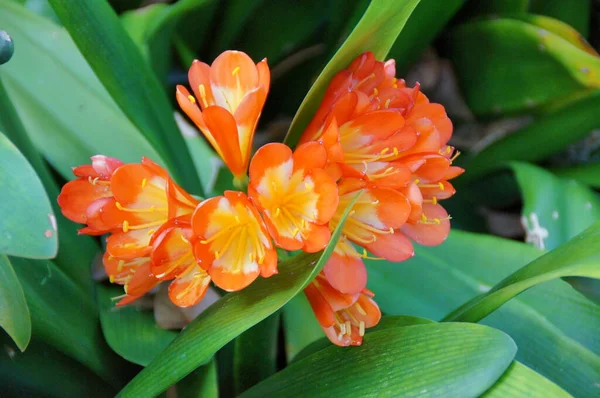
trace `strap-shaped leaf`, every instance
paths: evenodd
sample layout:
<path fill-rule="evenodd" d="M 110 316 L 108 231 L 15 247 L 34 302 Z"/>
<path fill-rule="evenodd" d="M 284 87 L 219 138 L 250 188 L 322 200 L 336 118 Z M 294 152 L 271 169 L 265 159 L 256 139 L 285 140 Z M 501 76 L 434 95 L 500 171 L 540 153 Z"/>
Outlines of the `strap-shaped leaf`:
<path fill-rule="evenodd" d="M 196 190 L 195 193 L 202 195 L 202 189 L 194 168 L 190 167 L 192 160 L 183 139 L 175 123 L 171 106 L 163 89 L 148 65 L 144 60 L 139 50 L 123 28 L 117 15 L 106 0 L 50 0 L 51 5 L 85 58 L 107 90 L 126 115 L 139 129 L 167 163 L 172 173 L 184 182 L 187 188 Z"/>
<path fill-rule="evenodd" d="M 6 331 L 21 351 L 24 351 L 30 342 L 31 334 L 31 320 L 29 310 L 21 284 L 16 275 L 8 257 L 4 255 L 0 255 L 0 327 Z"/>
<path fill-rule="evenodd" d="M 210 307 L 184 329 L 180 335 L 119 393 L 119 397 L 155 396 L 209 360 L 219 349 L 242 333 L 278 310 L 300 292 L 321 270 L 332 253 L 341 234 L 344 222 L 354 204 L 363 191 L 359 191 L 355 196 L 342 216 L 336 229 L 332 234 L 331 241 L 323 252 L 312 254 L 301 254 L 279 264 L 279 273 L 271 278 L 258 280 L 244 290 L 226 295 Z"/>
<path fill-rule="evenodd" d="M 505 279 L 495 286 L 488 292 L 471 300 L 448 315 L 442 320 L 447 321 L 476 322 L 484 318 L 512 298 L 535 285 L 560 277 L 576 276 L 600 279 L 600 253 L 598 249 L 600 242 L 600 221 L 566 243 L 530 263 Z"/>
<path fill-rule="evenodd" d="M 517 361 L 513 361 L 511 365 L 506 371 L 489 390 L 484 393 L 480 398 L 569 398 L 571 395 L 552 382 L 528 367 Z"/>
<path fill-rule="evenodd" d="M 285 140 L 286 144 L 293 146 L 297 143 L 304 129 L 309 123 L 317 109 L 329 83 L 337 72 L 347 67 L 355 57 L 364 52 L 370 51 L 374 53 L 377 59 L 383 59 L 388 53 L 412 12 L 420 0 L 372 0 L 367 10 L 348 38 L 325 67 L 305 97 L 293 120 Z"/>
<path fill-rule="evenodd" d="M 516 346 L 509 336 L 495 329 L 476 324 L 424 324 L 412 326 L 390 328 L 366 334 L 362 346 L 349 348 L 331 346 L 292 364 L 280 372 L 244 393 L 241 397 L 246 398 L 271 396 L 282 397 L 307 396 L 312 397 L 377 396 L 437 396 L 476 397 L 493 385 L 511 363 L 516 352 Z"/>

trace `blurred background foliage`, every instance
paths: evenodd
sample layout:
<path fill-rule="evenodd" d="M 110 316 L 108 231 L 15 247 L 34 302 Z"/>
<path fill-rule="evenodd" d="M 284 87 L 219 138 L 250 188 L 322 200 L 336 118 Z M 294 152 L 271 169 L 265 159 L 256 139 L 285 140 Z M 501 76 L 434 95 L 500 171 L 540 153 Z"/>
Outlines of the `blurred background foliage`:
<path fill-rule="evenodd" d="M 0 70 L 0 187 L 4 195 L 0 213 L 0 325 L 4 329 L 0 368 L 2 396 L 112 396 L 146 365 L 123 396 L 149 396 L 167 389 L 178 397 L 235 396 L 252 387 L 247 396 L 271 394 L 298 395 L 308 387 L 348 395 L 389 378 L 399 384 L 378 386 L 380 394 L 445 391 L 445 396 L 598 396 L 600 375 L 600 300 L 598 242 L 600 211 L 600 59 L 600 0 L 420 0 L 388 53 L 410 86 L 418 81 L 430 100 L 444 104 L 456 128 L 451 143 L 464 153 L 457 162 L 468 171 L 456 181 L 457 195 L 447 202 L 455 229 L 442 247 L 417 249 L 417 257 L 401 264 L 371 261 L 369 283 L 386 317 L 361 349 L 323 348 L 322 333 L 303 295 L 294 295 L 302 284 L 296 279 L 264 305 L 204 313 L 179 338 L 177 331 L 199 313 L 168 308 L 163 290 L 139 305 L 114 312 L 111 298 L 120 291 L 103 284 L 97 256 L 101 241 L 76 235 L 76 227 L 61 216 L 55 199 L 63 182 L 71 178 L 71 168 L 100 153 L 134 163 L 144 155 L 160 162 L 190 191 L 205 197 L 232 187 L 230 175 L 189 122 L 175 112 L 175 84 L 187 84 L 187 69 L 194 58 L 209 63 L 226 48 L 245 51 L 256 61 L 266 57 L 272 70 L 272 88 L 260 122 L 255 145 L 282 140 L 308 90 L 370 5 L 368 0 L 80 0 L 0 0 L 0 26 L 14 41 L 14 56 Z M 264 283 L 241 297 L 256 301 L 270 292 Z M 479 322 L 508 334 L 470 324 L 436 324 L 446 316 L 448 320 Z M 215 319 L 236 324 L 231 332 L 205 326 Z M 173 366 L 175 386 L 158 372 Z M 202 340 L 210 330 L 219 335 L 214 346 Z M 257 315 L 241 324 L 236 317 L 256 310 Z M 7 41 L 1 39 L 0 55 L 9 54 Z M 394 8 L 394 1 L 375 0 L 379 6 Z M 442 368 L 428 367 L 433 360 L 449 365 Z M 381 355 L 397 360 L 376 365 Z"/>

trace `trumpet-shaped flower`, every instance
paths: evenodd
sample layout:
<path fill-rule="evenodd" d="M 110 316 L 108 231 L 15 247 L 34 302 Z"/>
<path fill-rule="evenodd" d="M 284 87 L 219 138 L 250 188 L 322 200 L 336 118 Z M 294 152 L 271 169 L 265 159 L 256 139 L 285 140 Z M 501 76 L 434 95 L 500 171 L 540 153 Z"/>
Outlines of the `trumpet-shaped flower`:
<path fill-rule="evenodd" d="M 221 288 L 227 291 L 235 291 L 240 290 L 252 283 L 260 274 L 264 277 L 270 277 L 277 272 L 277 254 L 265 226 L 256 209 L 245 194 L 241 192 L 226 191 L 223 196 L 211 198 L 204 201 L 196 208 L 192 218 L 192 225 L 193 233 L 199 238 L 194 245 L 194 251 L 196 258 L 203 269 L 207 270 L 214 283 Z"/>
<path fill-rule="evenodd" d="M 256 64 L 245 53 L 237 51 L 226 51 L 217 57 L 211 66 L 199 61 L 194 61 L 189 71 L 189 82 L 194 95 L 181 85 L 177 87 L 177 99 L 180 106 L 202 132 L 238 180 L 245 177 L 249 161 L 254 133 L 270 87 L 270 72 L 265 59 Z"/>
<path fill-rule="evenodd" d="M 336 184 L 324 169 L 327 163 L 327 153 L 325 147 L 319 143 L 314 142 L 301 145 L 293 154 L 290 148 L 283 144 L 275 143 L 268 144 L 259 149 L 253 158 L 250 167 L 250 177 L 249 194 L 253 202 L 263 214 L 269 232 L 277 245 L 287 250 L 303 250 L 309 252 L 315 252 L 323 249 L 330 240 L 330 231 L 327 224 L 336 211 L 338 203 L 338 194 Z"/>
<path fill-rule="evenodd" d="M 379 308 L 373 299 L 373 293 L 365 289 L 355 294 L 345 294 L 338 291 L 328 283 L 327 278 L 320 273 L 304 290 L 306 296 L 320 324 L 330 341 L 339 346 L 358 346 L 362 344 L 362 340 L 366 329 L 374 326 L 379 322 L 381 315 Z"/>
<path fill-rule="evenodd" d="M 402 194 L 393 189 L 374 187 L 361 180 L 353 179 L 342 179 L 339 184 L 339 206 L 329 225 L 332 230 L 336 228 L 344 211 L 356 195 L 360 192 L 360 196 L 353 206 L 344 224 L 341 237 L 335 248 L 334 253 L 325 266 L 323 272 L 332 286 L 343 293 L 356 293 L 361 291 L 366 285 L 367 276 L 362 257 L 368 257 L 367 250 L 376 256 L 392 261 L 403 261 L 415 254 L 411 243 L 398 229 L 404 225 L 411 211 L 409 200 Z M 365 250 L 358 252 L 354 245 L 358 245 Z"/>
<path fill-rule="evenodd" d="M 198 201 L 188 194 L 169 178 L 167 172 L 151 160 L 144 158 L 141 164 L 129 164 L 119 167 L 111 177 L 111 187 L 114 195 L 103 208 L 101 214 L 102 221 L 116 231 L 107 239 L 107 250 L 110 255 L 117 258 L 133 258 L 146 256 L 151 252 L 150 240 L 152 236 L 167 220 L 192 213 Z"/>
<path fill-rule="evenodd" d="M 193 245 L 196 239 L 192 231 L 190 216 L 184 216 L 169 221 L 160 228 L 152 238 L 152 252 L 151 256 L 152 264 L 151 271 L 158 280 L 172 280 L 169 286 L 169 297 L 174 304 L 180 307 L 188 307 L 198 304 L 205 295 L 211 279 L 207 272 L 198 264 L 194 256 Z"/>
<path fill-rule="evenodd" d="M 73 221 L 78 223 L 87 224 L 87 226 L 79 231 L 80 234 L 99 235 L 106 233 L 111 229 L 103 223 L 100 217 L 100 211 L 112 195 L 110 180 L 114 172 L 123 164 L 120 160 L 100 155 L 92 156 L 92 164 L 79 166 L 73 169 L 73 173 L 78 179 L 68 182 L 62 189 L 58 199 L 58 203 L 64 216 Z"/>

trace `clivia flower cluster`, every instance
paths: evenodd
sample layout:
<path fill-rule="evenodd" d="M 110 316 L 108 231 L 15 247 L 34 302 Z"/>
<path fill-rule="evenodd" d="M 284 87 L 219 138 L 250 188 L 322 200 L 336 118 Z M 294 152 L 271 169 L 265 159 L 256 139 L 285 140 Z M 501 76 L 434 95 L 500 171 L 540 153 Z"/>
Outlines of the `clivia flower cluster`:
<path fill-rule="evenodd" d="M 76 179 L 64 185 L 58 201 L 65 217 L 85 225 L 80 234 L 108 235 L 103 263 L 110 282 L 124 285 L 125 293 L 117 305 L 129 304 L 165 281 L 169 281 L 169 297 L 173 303 L 184 308 L 201 302 L 211 281 L 225 291 L 239 291 L 261 276 L 267 278 L 277 273 L 277 248 L 289 251 L 318 252 L 326 247 L 351 200 L 360 194 L 343 226 L 342 235 L 322 272 L 304 290 L 323 330 L 332 342 L 341 346 L 360 345 L 366 329 L 377 324 L 382 314 L 366 286 L 367 272 L 363 259 L 372 257 L 402 262 L 414 254 L 411 241 L 424 245 L 438 245 L 448 236 L 450 218 L 439 202 L 456 192 L 448 181 L 464 171 L 452 165 L 455 149 L 447 145 L 453 129 L 442 105 L 430 103 L 417 86 L 409 89 L 402 80 L 396 80 L 394 61 L 378 62 L 370 52 L 360 56 L 332 79 L 321 105 L 294 151 L 282 143 L 265 144 L 251 157 L 253 136 L 269 90 L 270 74 L 266 59 L 256 64 L 245 53 L 226 50 L 210 66 L 195 60 L 188 73 L 192 93 L 180 85 L 175 95 L 180 106 L 201 131 L 235 176 L 236 187 L 247 185 L 247 191 L 226 191 L 223 195 L 199 201 L 174 182 L 163 168 L 145 157 L 139 164 L 126 164 L 116 159 L 100 155 L 92 157 L 92 164 L 73 168 Z"/>

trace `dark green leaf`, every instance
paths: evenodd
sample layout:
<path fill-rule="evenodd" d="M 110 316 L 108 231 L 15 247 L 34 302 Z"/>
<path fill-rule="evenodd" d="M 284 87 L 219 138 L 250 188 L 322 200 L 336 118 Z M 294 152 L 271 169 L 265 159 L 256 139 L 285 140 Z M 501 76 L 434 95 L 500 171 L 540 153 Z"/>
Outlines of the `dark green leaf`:
<path fill-rule="evenodd" d="M 34 337 L 51 345 L 60 351 L 84 364 L 105 380 L 114 386 L 119 386 L 125 376 L 122 371 L 122 364 L 116 356 L 105 343 L 100 328 L 96 310 L 90 298 L 58 268 L 51 261 L 29 260 L 14 257 L 10 259 L 21 283 L 30 309 Z"/>
<path fill-rule="evenodd" d="M 424 49 L 429 46 L 448 22 L 464 4 L 466 0 L 449 0 L 441 2 L 438 0 L 421 0 L 406 23 L 406 25 L 399 35 L 389 53 L 389 58 L 394 58 L 396 61 L 397 73 L 404 73 L 412 63 L 419 59 L 422 54 Z"/>
<path fill-rule="evenodd" d="M 217 56 L 221 52 L 227 49 L 233 48 L 232 44 L 234 40 L 242 30 L 246 24 L 253 15 L 257 8 L 259 8 L 266 0 L 256 0 L 252 1 L 240 0 L 231 0 L 224 4 L 224 8 L 223 15 L 215 40 L 211 45 L 213 49 L 213 56 Z M 262 21 L 263 26 L 273 22 L 261 15 L 261 18 L 255 18 L 257 22 Z M 285 3 L 286 5 L 291 6 L 296 4 Z M 278 3 L 284 4 L 282 1 Z"/>
<path fill-rule="evenodd" d="M 567 2 L 559 0 L 531 0 L 530 2 L 529 11 L 536 14 L 546 15 L 563 21 L 577 29 L 583 35 L 587 37 L 591 18 L 591 0 L 580 0 Z"/>
<path fill-rule="evenodd" d="M 499 238 L 456 231 L 452 231 L 447 241 L 438 247 L 425 248 L 417 247 L 415 257 L 405 262 L 397 264 L 384 261 L 366 261 L 369 272 L 369 288 L 376 294 L 375 299 L 384 313 L 420 316 L 437 320 L 469 299 L 486 292 L 496 283 L 541 255 L 541 251 L 525 244 Z M 559 385 L 576 396 L 593 396 L 597 390 L 593 383 L 600 378 L 600 342 L 597 338 L 597 331 L 600 326 L 600 308 L 582 296 L 561 280 L 553 280 L 536 286 L 514 298 L 485 318 L 482 322 L 505 332 L 513 338 L 519 347 L 517 359 Z"/>
<path fill-rule="evenodd" d="M 489 327 L 470 324 L 426 324 L 387 329 L 367 334 L 361 347 L 344 348 L 331 346 L 290 365 L 282 371 L 254 387 L 241 396 L 245 398 L 270 396 L 287 397 L 308 396 L 312 397 L 373 396 L 442 396 L 475 397 L 487 390 L 502 374 L 510 364 L 516 352 L 516 345 L 507 335 Z"/>
<path fill-rule="evenodd" d="M 6 331 L 21 351 L 25 351 L 31 339 L 31 320 L 29 310 L 22 287 L 8 258 L 4 255 L 0 255 L 0 327 Z"/>
<path fill-rule="evenodd" d="M 317 109 L 329 83 L 336 73 L 348 66 L 354 58 L 364 52 L 370 51 L 374 53 L 377 59 L 381 59 L 385 57 L 404 26 L 419 0 L 390 1 L 386 0 L 372 0 L 368 8 L 362 18 L 349 36 L 320 74 L 304 99 L 293 120 L 285 140 L 288 145 L 294 146 L 298 141 L 304 129 L 309 123 Z"/>
<path fill-rule="evenodd" d="M 594 188 L 600 188 L 600 162 L 593 162 L 580 165 L 569 167 L 554 169 L 552 169 L 552 172 L 559 177 L 576 180 L 584 184 L 586 184 Z"/>
<path fill-rule="evenodd" d="M 100 308 L 100 319 L 104 337 L 109 346 L 118 354 L 129 361 L 144 366 L 148 365 L 177 335 L 176 331 L 165 330 L 158 327 L 151 311 L 145 311 L 135 306 L 128 306 L 121 308 L 116 308 L 113 298 L 124 294 L 120 287 L 109 287 L 97 285 L 97 298 Z"/>
<path fill-rule="evenodd" d="M 276 312 L 243 333 L 235 339 L 234 364 L 234 374 L 235 380 L 236 396 L 275 373 L 277 369 L 277 359 L 278 337 L 280 322 L 280 313 Z"/>
<path fill-rule="evenodd" d="M 172 173 L 184 182 L 188 189 L 194 189 L 202 196 L 201 186 L 194 169 L 189 167 L 192 161 L 180 132 L 175 123 L 170 103 L 161 86 L 144 60 L 138 49 L 125 31 L 116 14 L 105 0 L 50 0 L 51 4 L 83 55 L 107 90 L 126 115 L 139 129 L 167 163 Z"/>
<path fill-rule="evenodd" d="M 0 342 L 3 347 L 0 357 L 0 379 L 2 395 L 8 397 L 46 397 L 77 398 L 83 397 L 100 398 L 114 395 L 115 390 L 104 382 L 99 377 L 77 362 L 48 345 L 33 340 L 25 352 L 20 353 L 8 336 L 0 331 Z"/>
<path fill-rule="evenodd" d="M 219 398 L 217 367 L 215 359 L 213 359 L 207 364 L 198 368 L 176 384 L 177 398 Z"/>
<path fill-rule="evenodd" d="M 57 241 L 56 221 L 47 195 L 41 182 L 32 167 L 27 160 L 4 134 L 0 133 L 0 190 L 3 196 L 0 211 L 0 254 L 5 254 L 39 259 L 56 257 Z"/>
<path fill-rule="evenodd" d="M 18 50 L 13 60 L 0 71 L 10 97 L 13 101 L 29 136 L 43 155 L 66 179 L 72 179 L 71 167 L 89 162 L 89 156 L 100 154 L 116 157 L 126 162 L 138 162 L 143 155 L 162 162 L 157 153 L 122 113 L 98 80 L 64 30 L 60 27 L 28 11 L 17 4 L 0 1 L 0 25 L 9 30 L 18 43 Z"/>
<path fill-rule="evenodd" d="M 537 120 L 514 133 L 492 144 L 476 155 L 465 167 L 470 171 L 462 177 L 463 183 L 480 177 L 504 165 L 509 161 L 514 160 L 535 162 L 561 150 L 570 143 L 574 142 L 586 136 L 591 130 L 600 127 L 600 119 L 597 110 L 600 105 L 600 91 L 592 91 L 559 107 L 555 108 L 540 116 Z"/>
<path fill-rule="evenodd" d="M 322 269 L 332 253 L 341 234 L 346 217 L 362 193 L 360 190 L 345 210 L 336 229 L 332 234 L 330 242 L 323 252 L 312 254 L 302 254 L 280 263 L 278 267 L 279 273 L 268 279 L 259 279 L 250 286 L 241 291 L 226 295 L 201 314 L 183 330 L 180 335 L 118 394 L 122 397 L 136 397 L 140 395 L 152 396 L 164 390 L 207 361 L 221 348 L 236 337 L 278 310 L 301 291 Z"/>
<path fill-rule="evenodd" d="M 317 320 L 307 299 L 304 294 L 299 294 L 284 306 L 283 311 L 283 321 L 285 342 L 286 354 L 288 362 L 294 360 L 298 354 L 307 346 L 323 337 L 324 333 Z"/>
<path fill-rule="evenodd" d="M 475 114 L 484 116 L 503 113 L 527 112 L 592 87 L 598 87 L 600 76 L 600 59 L 573 45 L 559 36 L 535 25 L 511 18 L 503 18 L 466 23 L 453 30 L 448 40 L 449 46 L 449 53 L 455 65 L 462 89 L 470 108 Z"/>

